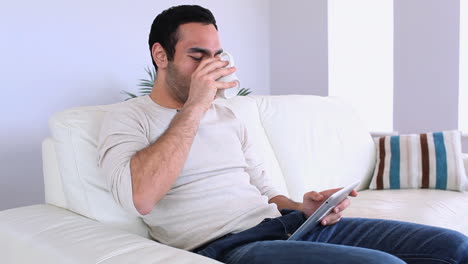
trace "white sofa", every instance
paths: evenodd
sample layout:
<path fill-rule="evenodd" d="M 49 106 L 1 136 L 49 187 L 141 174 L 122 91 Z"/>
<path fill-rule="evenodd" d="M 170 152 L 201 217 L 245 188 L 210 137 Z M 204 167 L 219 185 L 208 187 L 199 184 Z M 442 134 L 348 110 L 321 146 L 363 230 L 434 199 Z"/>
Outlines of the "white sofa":
<path fill-rule="evenodd" d="M 125 102 L 112 105 L 74 108 L 56 114 L 49 120 L 52 136 L 43 141 L 43 163 L 45 198 L 46 203 L 0 211 L 0 246 L 2 263 L 148 263 L 220 263 L 192 253 L 160 244 L 150 239 L 145 225 L 140 218 L 131 216 L 117 206 L 107 188 L 106 182 L 96 165 L 97 158 L 96 147 L 100 124 L 105 113 L 114 107 L 122 107 Z M 257 144 L 259 154 L 263 156 L 276 185 L 294 199 L 300 202 L 304 192 L 339 187 L 358 179 L 362 180 L 359 197 L 352 199 L 352 206 L 345 211 L 346 217 L 365 217 L 401 220 L 450 228 L 468 235 L 468 193 L 434 190 L 367 190 L 375 164 L 376 156 L 374 143 L 370 135 L 351 107 L 337 98 L 328 97 L 291 95 L 287 96 L 265 96 L 237 97 L 228 101 L 218 99 L 215 103 L 227 105 L 246 123 L 250 134 Z M 463 159 L 468 169 L 468 155 Z"/>

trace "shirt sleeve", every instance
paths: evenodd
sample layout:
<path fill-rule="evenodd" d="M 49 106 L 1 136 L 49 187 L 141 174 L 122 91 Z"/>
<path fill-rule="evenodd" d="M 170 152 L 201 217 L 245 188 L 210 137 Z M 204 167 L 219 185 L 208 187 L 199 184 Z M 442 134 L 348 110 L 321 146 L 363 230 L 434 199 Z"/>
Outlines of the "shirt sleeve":
<path fill-rule="evenodd" d="M 246 172 L 250 175 L 250 183 L 255 186 L 259 190 L 262 195 L 267 196 L 269 200 L 274 197 L 279 195 L 283 195 L 273 184 L 271 179 L 271 175 L 266 168 L 263 158 L 257 148 L 253 141 L 249 138 L 248 131 L 245 125 L 241 122 L 241 129 L 242 147 L 244 154 L 245 160 L 247 164 Z"/>
<path fill-rule="evenodd" d="M 131 173 L 130 162 L 131 158 L 140 150 L 144 148 L 150 144 L 145 132 L 144 127 L 134 113 L 126 112 L 108 112 L 104 119 L 101 129 L 98 142 L 98 165 L 106 179 L 108 189 L 111 193 L 115 201 L 125 210 L 133 215 L 143 217 L 137 210 L 133 202 Z"/>

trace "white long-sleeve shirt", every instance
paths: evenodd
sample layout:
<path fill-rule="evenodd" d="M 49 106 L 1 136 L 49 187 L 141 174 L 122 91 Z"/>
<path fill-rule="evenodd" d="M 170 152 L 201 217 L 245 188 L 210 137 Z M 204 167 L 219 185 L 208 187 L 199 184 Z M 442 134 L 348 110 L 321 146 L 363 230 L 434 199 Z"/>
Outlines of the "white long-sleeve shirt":
<path fill-rule="evenodd" d="M 213 103 L 200 122 L 199 128 L 182 171 L 168 193 L 155 205 L 148 215 L 140 215 L 133 204 L 130 165 L 130 159 L 135 153 L 156 141 L 168 127 L 171 121 L 178 112 L 174 109 L 165 108 L 157 104 L 148 96 L 142 96 L 128 101 L 119 109 L 109 112 L 104 119 L 100 133 L 98 147 L 99 163 L 107 180 L 109 190 L 117 203 L 130 213 L 141 216 L 150 229 L 150 235 L 159 242 L 182 249 L 190 250 L 229 233 L 238 233 L 259 224 L 264 218 L 272 218 L 281 216 L 275 204 L 269 204 L 268 200 L 281 193 L 272 186 L 267 172 L 263 166 L 261 157 L 257 156 L 252 143 L 248 137 L 246 128 L 230 109 Z"/>

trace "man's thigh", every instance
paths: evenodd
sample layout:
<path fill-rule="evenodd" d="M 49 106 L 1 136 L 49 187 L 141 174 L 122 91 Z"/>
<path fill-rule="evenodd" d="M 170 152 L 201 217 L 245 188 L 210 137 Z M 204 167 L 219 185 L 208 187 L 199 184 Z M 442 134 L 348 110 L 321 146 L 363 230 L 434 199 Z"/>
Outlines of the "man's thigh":
<path fill-rule="evenodd" d="M 405 262 L 389 254 L 379 251 L 369 249 L 339 245 L 304 241 L 292 241 L 276 240 L 274 241 L 263 241 L 250 243 L 231 250 L 220 259 L 222 262 L 231 264 L 246 264 L 253 263 L 257 264 L 288 263 L 300 264 L 305 263 L 311 264 L 315 263 L 320 264 L 334 264 L 338 263 L 357 264 L 365 263 L 370 264 L 376 263 L 401 264 Z"/>
<path fill-rule="evenodd" d="M 458 232 L 452 230 L 430 226 L 406 222 L 376 219 L 356 218 L 343 218 L 340 222 L 331 226 L 319 226 L 312 230 L 302 238 L 302 240 L 316 242 L 367 248 L 386 252 L 399 257 L 410 263 L 425 263 L 420 260 L 422 259 L 432 260 L 432 263 L 464 263 L 468 258 L 468 238 L 464 235 Z"/>

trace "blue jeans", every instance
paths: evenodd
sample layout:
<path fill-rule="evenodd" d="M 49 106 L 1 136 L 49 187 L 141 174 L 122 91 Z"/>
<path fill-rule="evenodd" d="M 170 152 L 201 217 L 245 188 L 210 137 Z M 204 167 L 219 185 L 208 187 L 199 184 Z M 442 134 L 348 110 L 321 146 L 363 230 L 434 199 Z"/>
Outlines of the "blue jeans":
<path fill-rule="evenodd" d="M 387 220 L 356 218 L 344 218 L 335 225 L 327 226 L 320 225 L 310 231 L 299 241 L 287 241 L 288 237 L 306 220 L 301 211 L 281 210 L 282 216 L 275 218 L 267 218 L 255 227 L 236 234 L 229 234 L 197 249 L 193 252 L 227 263 L 245 264 L 254 263 L 292 263 L 296 264 L 307 263 L 318 263 L 322 264 L 331 263 L 361 264 L 376 263 L 410 263 L 415 264 L 432 263 L 468 264 L 468 237 L 456 231 L 441 228 L 405 222 Z"/>

